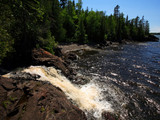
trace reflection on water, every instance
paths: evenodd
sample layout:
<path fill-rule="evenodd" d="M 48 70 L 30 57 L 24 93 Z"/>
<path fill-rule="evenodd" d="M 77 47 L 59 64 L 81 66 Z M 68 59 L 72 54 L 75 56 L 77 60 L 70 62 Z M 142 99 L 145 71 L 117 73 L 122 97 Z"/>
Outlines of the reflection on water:
<path fill-rule="evenodd" d="M 120 114 L 123 119 L 136 120 L 160 120 L 160 42 L 149 42 L 145 43 L 133 43 L 125 45 L 121 45 L 117 47 L 110 47 L 103 51 L 98 54 L 90 55 L 84 59 L 79 60 L 77 63 L 77 71 L 84 75 L 94 78 L 101 87 L 106 88 L 103 92 L 105 99 L 111 103 L 115 111 Z"/>

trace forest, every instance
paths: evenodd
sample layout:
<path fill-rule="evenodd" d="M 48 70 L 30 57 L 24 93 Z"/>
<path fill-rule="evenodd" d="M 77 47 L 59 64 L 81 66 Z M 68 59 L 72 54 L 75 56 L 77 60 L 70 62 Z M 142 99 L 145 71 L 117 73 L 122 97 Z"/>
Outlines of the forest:
<path fill-rule="evenodd" d="M 6 61 L 14 61 L 18 60 L 25 61 L 27 60 L 33 48 L 42 48 L 54 54 L 54 49 L 58 44 L 65 43 L 72 43 L 87 44 L 91 43 L 100 44 L 105 44 L 107 41 L 120 42 L 123 40 L 144 41 L 145 37 L 149 35 L 149 22 L 142 17 L 138 17 L 131 19 L 127 16 L 125 17 L 124 13 L 120 12 L 120 6 L 118 5 L 113 8 L 113 14 L 108 15 L 103 11 L 97 11 L 89 10 L 89 8 L 83 9 L 82 4 L 82 0 L 78 0 L 76 4 L 74 0 L 1 0 L 0 5 L 0 64 L 5 64 Z"/>

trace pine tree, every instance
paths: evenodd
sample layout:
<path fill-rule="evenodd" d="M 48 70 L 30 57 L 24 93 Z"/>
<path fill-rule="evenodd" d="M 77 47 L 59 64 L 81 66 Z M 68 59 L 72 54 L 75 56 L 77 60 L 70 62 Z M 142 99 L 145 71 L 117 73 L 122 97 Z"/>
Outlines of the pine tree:
<path fill-rule="evenodd" d="M 87 37 L 85 28 L 84 23 L 84 19 L 85 15 L 83 11 L 79 17 L 79 20 L 76 32 L 76 39 L 78 39 L 78 42 L 81 43 L 87 43 Z"/>
<path fill-rule="evenodd" d="M 0 16 L 0 64 L 1 64 L 3 59 L 7 56 L 7 54 L 13 51 L 14 38 L 12 36 L 12 32 L 11 27 L 13 23 L 14 25 L 15 18 L 13 17 L 12 12 L 10 6 L 11 3 L 9 1 L 9 3 L 6 1 L 4 1 L 0 3 L 0 12 L 1 10 L 0 14 L 1 18 Z"/>
<path fill-rule="evenodd" d="M 120 7 L 118 4 L 114 9 L 114 15 L 115 17 L 119 17 L 120 13 L 119 9 Z"/>
<path fill-rule="evenodd" d="M 66 0 L 60 0 L 60 4 L 63 9 L 66 7 L 68 1 Z"/>
<path fill-rule="evenodd" d="M 145 26 L 145 35 L 148 35 L 149 33 L 149 28 L 150 30 L 149 26 L 149 22 L 147 21 L 146 21 Z"/>
<path fill-rule="evenodd" d="M 64 16 L 63 18 L 64 14 L 64 11 L 65 9 L 62 10 L 60 7 L 59 2 L 58 0 L 52 0 L 51 7 L 51 14 L 50 12 L 49 17 L 50 21 L 48 22 L 51 22 L 50 28 L 52 35 L 56 38 L 54 39 L 58 42 L 59 40 L 59 42 L 64 41 L 64 40 L 66 36 L 66 31 L 63 27 L 64 21 Z"/>

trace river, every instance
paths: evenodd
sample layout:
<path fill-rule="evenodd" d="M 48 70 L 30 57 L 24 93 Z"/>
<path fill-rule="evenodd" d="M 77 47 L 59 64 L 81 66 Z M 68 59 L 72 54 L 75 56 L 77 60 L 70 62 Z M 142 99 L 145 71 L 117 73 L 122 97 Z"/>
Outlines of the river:
<path fill-rule="evenodd" d="M 76 80 L 71 81 L 61 74 L 61 72 L 53 67 L 37 66 L 32 66 L 18 70 L 16 74 L 14 73 L 17 71 L 10 72 L 2 77 L 15 78 L 21 71 L 21 75 L 25 73 L 39 76 L 36 80 L 48 82 L 57 87 L 59 87 L 74 104 L 86 113 L 88 120 L 105 120 L 104 114 L 113 113 L 118 119 L 125 120 L 160 120 L 160 42 L 146 42 L 140 43 L 134 42 L 123 45 L 113 45 L 104 50 L 87 51 L 82 55 L 80 60 L 72 62 L 71 66 L 76 70 L 77 74 L 76 76 L 82 84 L 74 84 Z"/>
<path fill-rule="evenodd" d="M 102 91 L 103 99 L 111 104 L 114 110 L 122 119 L 131 120 L 160 120 L 160 42 L 145 42 L 141 43 L 135 42 L 133 43 L 129 43 L 124 45 L 112 46 L 104 50 L 100 50 L 98 54 L 87 54 L 82 57 L 84 58 L 79 60 L 72 66 L 77 66 L 73 68 L 75 68 L 81 75 L 86 76 L 90 78 L 100 87 Z M 160 36 L 156 36 L 159 37 L 160 39 Z"/>

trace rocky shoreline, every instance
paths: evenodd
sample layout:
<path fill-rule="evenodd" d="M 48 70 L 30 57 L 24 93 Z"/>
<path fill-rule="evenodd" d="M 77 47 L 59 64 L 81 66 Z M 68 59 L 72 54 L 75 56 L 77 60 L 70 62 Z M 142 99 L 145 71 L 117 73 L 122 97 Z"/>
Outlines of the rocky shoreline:
<path fill-rule="evenodd" d="M 48 119 L 55 120 L 87 120 L 86 116 L 84 112 L 72 104 L 70 100 L 68 100 L 62 90 L 54 86 L 49 83 L 37 81 L 35 80 L 40 76 L 35 76 L 28 74 L 19 73 L 15 72 L 15 77 L 9 79 L 4 77 L 0 76 L 0 110 L 2 111 L 0 114 L 0 120 L 26 120 L 30 119 L 35 120 L 45 120 L 43 119 L 50 120 Z M 75 84 L 85 84 L 90 81 L 86 78 L 82 78 L 78 76 L 75 70 L 71 68 L 69 64 L 73 61 L 77 60 L 87 52 L 92 52 L 93 54 L 98 53 L 98 51 L 107 47 L 99 45 L 94 46 L 90 45 L 84 45 L 73 44 L 69 45 L 59 45 L 56 49 L 54 55 L 42 49 L 34 49 L 32 52 L 32 65 L 37 65 L 52 66 L 59 70 L 68 78 Z M 107 113 L 103 113 L 104 120 L 116 120 L 113 114 Z M 7 70 L 1 69 L 0 70 L 1 75 L 8 72 Z M 119 45 L 119 43 L 107 43 L 107 46 L 113 45 Z"/>
<path fill-rule="evenodd" d="M 12 72 L 14 75 L 14 77 L 10 79 L 2 77 L 1 75 L 0 80 L 0 110 L 2 111 L 0 114 L 0 120 L 30 120 L 28 119 L 37 120 L 45 120 L 43 119 L 50 120 L 48 119 L 55 120 L 61 120 L 59 119 L 68 120 L 72 120 L 76 119 L 81 120 L 86 120 L 86 117 L 84 112 L 75 106 L 67 99 L 65 95 L 61 90 L 62 89 L 57 88 L 50 84 L 49 83 L 36 81 L 36 78 L 40 77 L 35 75 L 35 76 L 28 74 L 15 71 L 16 72 Z M 65 61 L 58 57 L 53 55 L 46 51 L 42 49 L 34 49 L 32 52 L 32 58 L 33 64 L 31 65 L 38 65 L 53 66 L 56 68 L 61 70 L 64 75 L 68 77 L 75 74 L 73 70 L 69 67 Z M 8 72 L 4 70 L 2 70 L 2 74 L 6 72 Z"/>
<path fill-rule="evenodd" d="M 67 99 L 67 98 L 60 88 L 58 88 L 54 86 L 47 82 L 37 81 L 36 79 L 40 77 L 36 75 L 32 75 L 28 73 L 23 73 L 19 71 L 21 70 L 11 71 L 12 77 L 8 78 L 7 79 L 8 75 L 2 75 L 0 78 L 0 110 L 2 111 L 0 114 L 1 117 L 0 120 L 30 120 L 28 119 L 37 120 L 45 120 L 43 119 L 50 120 L 48 119 L 55 120 L 86 120 L 87 118 L 84 112 L 74 105 L 73 105 L 71 101 Z M 32 52 L 32 58 L 33 64 L 31 65 L 38 65 L 53 66 L 58 69 L 73 82 L 79 84 L 84 84 L 86 83 L 85 78 L 80 78 L 76 76 L 76 72 L 71 68 L 70 68 L 68 63 L 64 59 L 61 59 L 66 57 L 64 53 L 62 58 L 61 58 L 57 56 L 53 55 L 46 51 L 42 49 L 34 49 Z M 114 117 L 109 113 L 103 113 L 104 119 L 107 120 L 114 120 Z M 81 79 L 79 82 L 75 81 L 76 79 Z M 74 81 L 72 81 L 73 78 L 74 80 Z"/>
<path fill-rule="evenodd" d="M 1 102 L 0 108 L 1 112 L 0 113 L 0 120 L 86 120 L 86 117 L 84 112 L 75 106 L 68 100 L 63 92 L 59 89 L 48 83 L 32 80 L 14 79 L 10 79 L 1 77 L 0 80 L 0 104 Z"/>

